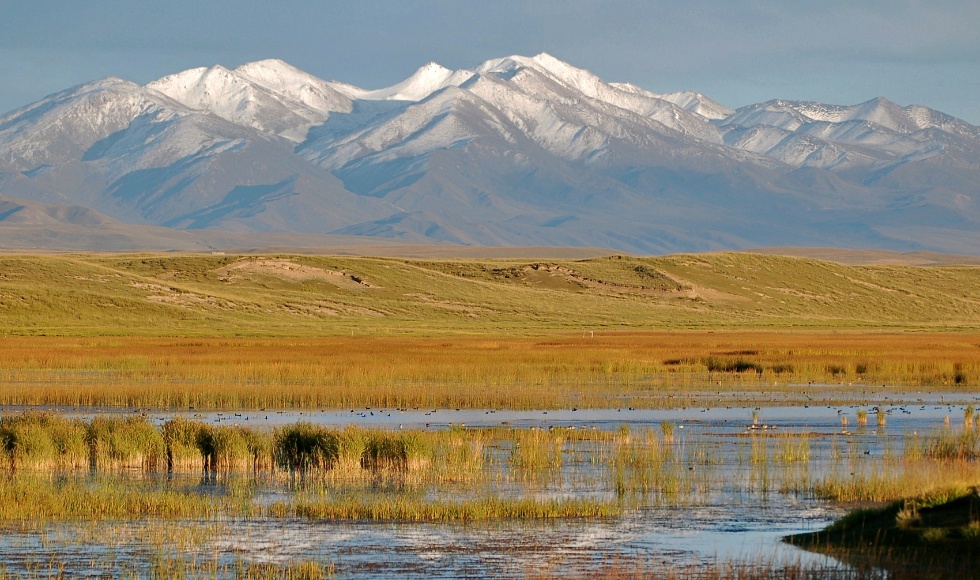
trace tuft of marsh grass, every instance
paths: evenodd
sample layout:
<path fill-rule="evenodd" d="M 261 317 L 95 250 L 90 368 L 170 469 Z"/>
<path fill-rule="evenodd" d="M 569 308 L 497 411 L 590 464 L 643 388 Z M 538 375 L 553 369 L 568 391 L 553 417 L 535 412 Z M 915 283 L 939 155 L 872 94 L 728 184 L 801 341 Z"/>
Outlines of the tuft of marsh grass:
<path fill-rule="evenodd" d="M 543 475 L 549 472 L 555 472 L 561 468 L 566 437 L 565 430 L 561 429 L 548 430 L 536 428 L 522 430 L 515 430 L 511 433 L 512 445 L 510 461 L 515 470 L 525 475 Z"/>
<path fill-rule="evenodd" d="M 429 438 L 420 432 L 410 432 L 396 433 L 380 430 L 373 430 L 367 438 L 362 461 L 364 467 L 372 470 L 419 471 L 429 468 L 432 462 L 432 446 Z"/>
<path fill-rule="evenodd" d="M 0 445 L 3 451 L 3 461 L 10 470 L 62 470 L 87 469 L 90 464 L 90 451 L 87 439 L 88 426 L 82 421 L 45 413 L 27 412 L 20 415 L 10 415 L 0 418 Z"/>
<path fill-rule="evenodd" d="M 128 469 L 152 472 L 164 469 L 167 465 L 166 446 L 162 432 L 151 424 L 143 417 L 132 417 L 124 418 L 100 416 L 92 420 L 88 427 L 86 439 L 91 451 L 91 463 L 94 468 L 101 471 Z"/>
<path fill-rule="evenodd" d="M 954 461 L 974 460 L 980 457 L 980 433 L 971 428 L 965 428 L 962 432 L 956 433 L 944 428 L 925 442 L 925 456 L 932 459 Z"/>
<path fill-rule="evenodd" d="M 299 423 L 277 429 L 275 435 L 275 444 L 277 464 L 281 467 L 289 470 L 302 472 L 313 471 L 324 471 L 332 469 L 338 457 L 339 445 L 339 438 L 336 431 L 308 423 Z"/>
<path fill-rule="evenodd" d="M 168 472 L 184 473 L 198 471 L 207 471 L 209 467 L 207 454 L 201 450 L 200 444 L 202 437 L 201 433 L 207 428 L 205 424 L 180 417 L 176 417 L 166 421 L 162 427 L 162 433 L 166 449 Z"/>

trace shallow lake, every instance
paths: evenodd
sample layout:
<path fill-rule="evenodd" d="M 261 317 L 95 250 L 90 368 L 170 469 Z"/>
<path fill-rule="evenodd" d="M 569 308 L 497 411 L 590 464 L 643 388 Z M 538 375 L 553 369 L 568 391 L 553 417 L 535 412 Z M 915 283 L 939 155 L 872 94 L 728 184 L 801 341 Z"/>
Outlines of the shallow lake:
<path fill-rule="evenodd" d="M 171 528 L 215 526 L 204 540 L 185 548 L 163 547 L 170 555 L 200 561 L 286 563 L 313 559 L 334 564 L 337 574 L 364 577 L 449 577 L 589 574 L 617 562 L 675 566 L 730 561 L 837 564 L 779 542 L 785 535 L 822 528 L 847 511 L 842 507 L 792 489 L 794 482 L 819 478 L 840 470 L 871 469 L 886 456 L 900 455 L 909 437 L 941 430 L 948 415 L 953 426 L 962 423 L 965 400 L 950 404 L 938 395 L 878 403 L 886 415 L 886 425 L 878 427 L 873 406 L 868 405 L 868 425 L 858 425 L 857 407 L 797 406 L 750 408 L 692 408 L 673 410 L 596 409 L 539 411 L 350 409 L 313 412 L 235 411 L 179 414 L 202 421 L 268 428 L 302 421 L 326 425 L 437 430 L 454 425 L 517 429 L 558 427 L 593 430 L 661 433 L 661 423 L 673 424 L 674 475 L 686 491 L 671 494 L 655 489 L 639 498 L 623 515 L 609 518 L 538 521 L 496 521 L 461 524 L 315 521 L 300 519 L 223 519 L 217 522 L 166 522 Z M 6 529 L 0 539 L 0 561 L 9 573 L 45 577 L 49 570 L 74 577 L 106 575 L 106 566 L 116 565 L 143 575 L 160 556 L 161 546 L 148 546 L 146 529 L 160 522 L 122 522 L 105 524 L 105 532 L 92 533 L 92 524 L 53 524 L 42 530 Z M 560 470 L 544 478 L 516 483 L 505 476 L 492 484 L 496 493 L 548 497 L 617 497 L 617 482 L 608 465 L 593 458 L 591 444 L 567 440 Z M 809 457 L 803 462 L 774 460 L 787 440 L 804 440 Z M 492 464 L 506 465 L 509 448 L 505 442 L 486 448 Z M 159 424 L 176 414 L 150 412 L 148 418 Z M 281 492 L 274 489 L 259 489 L 255 501 Z M 450 488 L 439 492 L 449 497 L 467 493 L 466 489 Z M 62 410 L 89 418 L 100 411 Z"/>

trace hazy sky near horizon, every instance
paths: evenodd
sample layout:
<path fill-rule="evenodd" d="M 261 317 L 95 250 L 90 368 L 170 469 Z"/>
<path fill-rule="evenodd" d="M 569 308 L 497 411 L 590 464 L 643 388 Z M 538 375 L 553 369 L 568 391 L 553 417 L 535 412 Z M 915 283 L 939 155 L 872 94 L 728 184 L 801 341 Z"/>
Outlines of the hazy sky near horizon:
<path fill-rule="evenodd" d="M 792 0 L 729 0 L 673 2 L 658 0 L 362 0 L 358 1 L 146 0 L 0 0 L 0 114 L 68 87 L 111 75 L 143 84 L 183 69 L 218 64 L 231 68 L 250 61 L 277 57 L 320 77 L 374 89 L 393 84 L 431 60 L 451 68 L 472 68 L 485 60 L 514 54 L 533 55 L 545 51 L 578 67 L 589 69 L 608 81 L 629 82 L 660 94 L 692 88 L 732 108 L 776 98 L 854 105 L 880 95 L 904 105 L 917 102 L 980 125 L 980 2 L 973 0 L 825 0 L 818 2 Z"/>

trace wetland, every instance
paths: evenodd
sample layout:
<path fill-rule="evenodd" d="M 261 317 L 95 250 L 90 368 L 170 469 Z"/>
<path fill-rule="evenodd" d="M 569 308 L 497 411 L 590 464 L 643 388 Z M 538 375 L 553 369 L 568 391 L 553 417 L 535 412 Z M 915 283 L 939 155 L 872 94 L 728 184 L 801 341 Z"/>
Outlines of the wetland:
<path fill-rule="evenodd" d="M 784 536 L 819 531 L 858 505 L 980 483 L 974 460 L 980 449 L 975 425 L 967 423 L 974 401 L 909 395 L 908 399 L 881 405 L 688 408 L 671 410 L 611 409 L 534 411 L 427 409 L 381 409 L 263 412 L 133 411 L 120 409 L 6 409 L 0 423 L 7 472 L 0 483 L 0 520 L 5 529 L 0 556 L 6 574 L 45 577 L 99 575 L 109 570 L 148 577 L 175 566 L 193 576 L 233 577 L 247 570 L 349 576 L 459 576 L 598 575 L 667 572 L 698 578 L 725 568 L 770 577 L 801 570 L 823 577 L 887 577 L 887 570 L 804 551 L 781 541 Z"/>
<path fill-rule="evenodd" d="M 0 256 L 0 577 L 456 577 L 891 578 L 960 575 L 976 564 L 972 491 L 980 484 L 977 408 L 980 402 L 980 267 L 853 266 L 778 256 L 711 254 L 641 258 L 617 256 L 587 260 L 421 260 L 291 255 L 124 255 Z M 941 546 L 945 533 L 959 542 L 951 557 L 922 566 L 881 554 Z M 946 500 L 969 507 L 949 530 L 930 527 Z M 851 532 L 882 514 L 891 519 L 878 541 Z M 859 557 L 828 544 L 835 534 L 867 543 Z M 819 538 L 802 549 L 783 538 Z"/>

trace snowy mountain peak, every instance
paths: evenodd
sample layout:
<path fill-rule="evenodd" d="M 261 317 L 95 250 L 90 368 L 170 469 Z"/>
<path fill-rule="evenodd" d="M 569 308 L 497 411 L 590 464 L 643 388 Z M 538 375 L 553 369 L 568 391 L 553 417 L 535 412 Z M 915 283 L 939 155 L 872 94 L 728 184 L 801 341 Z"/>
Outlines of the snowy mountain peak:
<path fill-rule="evenodd" d="M 731 115 L 735 111 L 697 92 L 688 90 L 659 96 L 659 98 L 673 103 L 689 112 L 697 114 L 707 119 L 714 120 L 723 119 Z"/>
<path fill-rule="evenodd" d="M 233 71 L 220 66 L 193 69 L 165 77 L 147 85 L 146 89 L 159 92 L 193 110 L 211 114 L 231 122 L 279 135 L 293 141 L 302 141 L 310 127 L 323 122 L 331 112 L 351 110 L 352 105 L 350 99 L 336 91 L 327 83 L 278 60 L 266 60 L 246 64 Z"/>
<path fill-rule="evenodd" d="M 235 69 L 235 73 L 259 85 L 284 98 L 294 100 L 322 113 L 339 112 L 349 112 L 352 106 L 351 98 L 339 91 L 329 83 L 278 59 L 267 59 L 244 64 Z"/>
<path fill-rule="evenodd" d="M 533 57 L 516 55 L 485 61 L 473 71 L 479 74 L 493 74 L 501 76 L 511 76 L 523 68 L 529 68 L 546 75 L 562 84 L 589 93 L 589 86 L 594 86 L 596 82 L 603 82 L 597 76 L 587 70 L 578 68 L 558 59 L 547 53 L 542 52 Z"/>
<path fill-rule="evenodd" d="M 968 124 L 924 107 L 916 106 L 903 107 L 883 97 L 877 97 L 865 102 L 849 106 L 797 101 L 775 100 L 744 107 L 719 122 L 724 126 L 746 126 L 769 125 L 792 131 L 813 123 L 840 124 L 857 121 L 871 124 L 878 128 L 900 134 L 907 134 L 931 128 L 974 135 L 974 128 Z"/>
<path fill-rule="evenodd" d="M 594 245 L 641 252 L 775 245 L 888 244 L 905 251 L 919 247 L 910 235 L 942 248 L 977 248 L 980 219 L 980 128 L 922 106 L 903 107 L 880 97 L 850 107 L 779 99 L 732 111 L 693 90 L 661 95 L 626 83 L 609 83 L 589 71 L 544 53 L 489 60 L 472 70 L 451 70 L 432 61 L 391 87 L 371 91 L 318 78 L 276 58 L 251 62 L 230 70 L 221 66 L 190 69 L 141 87 L 113 77 L 68 89 L 0 118 L 0 194 L 91 207 L 124 222 L 179 228 L 358 234 L 461 243 Z"/>
<path fill-rule="evenodd" d="M 372 91 L 366 91 L 358 97 L 367 100 L 390 100 L 419 101 L 444 88 L 451 86 L 459 86 L 474 76 L 472 71 L 454 71 L 446 68 L 434 62 L 430 62 L 417 70 L 408 78 L 392 86 Z"/>
<path fill-rule="evenodd" d="M 219 65 L 208 68 L 201 67 L 188 70 L 164 77 L 156 81 L 150 83 L 145 87 L 159 92 L 194 109 L 202 109 L 207 108 L 228 96 L 229 91 L 244 90 L 244 83 L 231 71 Z"/>
<path fill-rule="evenodd" d="M 267 87 L 280 90 L 312 83 L 322 83 L 323 81 L 278 59 L 268 59 L 247 63 L 238 67 L 233 71 L 238 75 L 252 80 Z"/>

